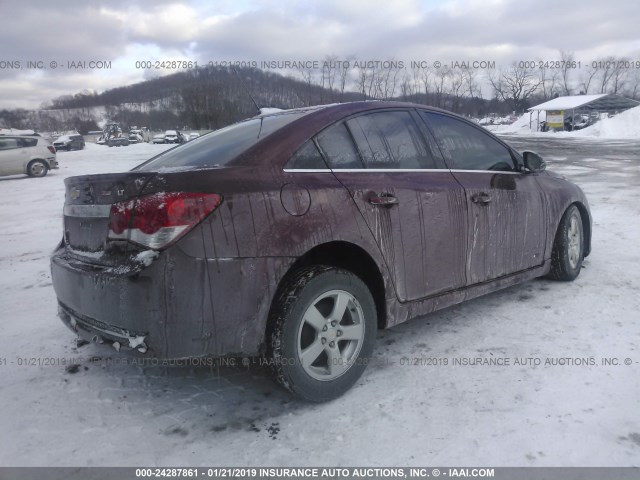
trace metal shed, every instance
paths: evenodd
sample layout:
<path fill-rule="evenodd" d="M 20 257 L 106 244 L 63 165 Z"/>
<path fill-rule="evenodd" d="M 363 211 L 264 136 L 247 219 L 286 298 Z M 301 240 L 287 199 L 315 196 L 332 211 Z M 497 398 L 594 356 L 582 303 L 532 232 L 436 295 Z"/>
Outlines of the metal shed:
<path fill-rule="evenodd" d="M 558 97 L 528 109 L 530 113 L 530 128 L 533 120 L 533 113 L 537 111 L 537 123 L 536 130 L 540 129 L 540 111 L 546 112 L 546 124 L 550 129 L 559 130 L 565 130 L 567 126 L 567 119 L 570 119 L 569 125 L 571 130 L 576 123 L 576 115 L 586 116 L 588 125 L 595 122 L 602 113 L 617 113 L 634 107 L 640 105 L 639 101 L 634 100 L 618 95 L 606 94 L 587 95 L 565 96 Z"/>

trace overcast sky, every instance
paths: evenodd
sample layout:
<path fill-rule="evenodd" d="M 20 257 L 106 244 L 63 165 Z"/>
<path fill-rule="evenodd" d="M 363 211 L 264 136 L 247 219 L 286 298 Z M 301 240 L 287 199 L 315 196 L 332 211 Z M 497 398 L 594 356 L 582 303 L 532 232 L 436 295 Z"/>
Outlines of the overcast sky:
<path fill-rule="evenodd" d="M 637 0 L 583 0 L 577 3 L 558 0 L 385 0 L 327 0 L 315 2 L 252 0 L 193 1 L 189 2 L 138 0 L 96 2 L 73 0 L 61 2 L 0 0 L 0 108 L 36 108 L 46 101 L 61 95 L 76 93 L 84 89 L 102 90 L 139 81 L 164 72 L 136 68 L 136 60 L 191 60 L 199 62 L 230 60 L 323 60 L 328 54 L 343 58 L 354 55 L 357 60 L 383 60 L 392 58 L 407 61 L 495 60 L 499 66 L 515 60 L 556 59 L 560 49 L 575 52 L 576 59 L 586 62 L 608 55 L 625 56 L 640 60 L 640 10 Z M 111 69 L 68 69 L 65 62 L 80 60 L 111 61 Z M 26 61 L 40 62 L 43 68 L 29 69 Z M 59 63 L 56 69 L 51 69 L 51 62 Z"/>

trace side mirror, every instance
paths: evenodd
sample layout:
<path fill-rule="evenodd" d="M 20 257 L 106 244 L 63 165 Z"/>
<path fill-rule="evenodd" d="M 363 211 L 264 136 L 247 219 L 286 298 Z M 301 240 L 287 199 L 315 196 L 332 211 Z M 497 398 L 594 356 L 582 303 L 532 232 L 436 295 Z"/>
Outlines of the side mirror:
<path fill-rule="evenodd" d="M 535 173 L 536 172 L 543 172 L 546 168 L 546 164 L 542 157 L 536 153 L 531 151 L 524 151 L 523 154 L 524 166 L 526 171 Z"/>

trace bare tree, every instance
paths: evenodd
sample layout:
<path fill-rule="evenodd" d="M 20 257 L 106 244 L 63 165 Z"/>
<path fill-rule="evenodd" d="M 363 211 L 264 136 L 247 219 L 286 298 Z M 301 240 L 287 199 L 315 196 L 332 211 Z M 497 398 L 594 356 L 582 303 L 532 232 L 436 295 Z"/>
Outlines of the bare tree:
<path fill-rule="evenodd" d="M 429 68 L 430 67 L 427 67 L 423 69 L 422 68 L 421 73 L 420 79 L 423 89 L 423 94 L 428 95 L 430 87 L 433 74 Z"/>
<path fill-rule="evenodd" d="M 343 98 L 346 86 L 351 70 L 351 65 L 355 58 L 355 55 L 349 55 L 346 60 L 338 64 L 339 74 L 338 73 L 339 81 L 339 86 L 340 96 L 339 100 L 343 102 Z"/>
<path fill-rule="evenodd" d="M 470 98 L 482 98 L 482 93 L 480 85 L 476 80 L 477 70 L 470 68 L 462 71 L 463 75 L 464 87 Z"/>
<path fill-rule="evenodd" d="M 581 75 L 581 79 L 580 84 L 582 88 L 582 92 L 585 94 L 589 94 L 593 81 L 597 77 L 599 70 L 597 62 L 594 62 L 586 68 Z"/>
<path fill-rule="evenodd" d="M 368 97 L 368 93 L 370 90 L 369 86 L 371 82 L 370 78 L 371 74 L 365 65 L 358 65 L 357 80 L 357 84 L 358 90 L 363 96 L 365 100 Z"/>
<path fill-rule="evenodd" d="M 449 84 L 449 79 L 452 73 L 451 69 L 447 66 L 444 66 L 436 70 L 435 75 L 434 86 L 435 102 L 437 107 L 444 107 L 445 105 L 446 96 L 448 92 Z"/>
<path fill-rule="evenodd" d="M 625 90 L 626 95 L 636 100 L 640 98 L 640 70 L 634 68 L 633 73 L 629 75 L 626 89 Z"/>
<path fill-rule="evenodd" d="M 398 63 L 392 59 L 385 62 L 387 64 L 373 70 L 375 71 L 376 98 L 387 99 L 394 97 L 402 70 L 399 68 Z"/>
<path fill-rule="evenodd" d="M 415 93 L 415 86 L 411 74 L 406 71 L 403 77 L 400 89 L 402 98 L 405 101 Z"/>
<path fill-rule="evenodd" d="M 554 69 L 549 69 L 548 67 L 544 66 L 544 62 L 542 62 L 543 66 L 539 70 L 540 83 L 540 87 L 542 91 L 542 95 L 545 100 L 547 100 L 551 98 L 556 90 L 557 86 L 558 70 Z"/>
<path fill-rule="evenodd" d="M 322 69 L 322 77 L 323 79 L 322 84 L 327 87 L 332 98 L 334 93 L 334 87 L 336 79 L 338 72 L 339 59 L 335 54 L 330 56 L 326 56 L 323 62 Z"/>
<path fill-rule="evenodd" d="M 565 95 L 571 95 L 571 91 L 569 86 L 570 80 L 570 74 L 574 68 L 575 61 L 573 52 L 561 51 L 561 67 L 560 71 L 563 90 Z"/>
<path fill-rule="evenodd" d="M 624 64 L 631 61 L 627 58 L 620 58 L 616 60 L 611 78 L 611 83 L 609 91 L 610 93 L 617 94 L 623 89 L 627 79 L 628 70 L 624 68 Z"/>
<path fill-rule="evenodd" d="M 489 75 L 489 80 L 497 97 L 505 101 L 511 105 L 515 111 L 522 112 L 526 106 L 526 102 L 531 95 L 536 92 L 540 85 L 541 80 L 533 69 L 529 68 L 521 68 L 515 61 L 509 69 L 500 71 Z"/>
<path fill-rule="evenodd" d="M 599 91 L 601 93 L 607 93 L 607 89 L 612 77 L 613 77 L 616 63 L 616 57 L 610 56 L 604 58 L 598 59 L 596 63 L 600 68 L 600 73 L 599 77 L 600 81 L 599 86 L 600 84 Z"/>
<path fill-rule="evenodd" d="M 308 67 L 306 68 L 299 68 L 298 70 L 303 80 L 307 85 L 307 97 L 305 100 L 305 105 L 308 106 L 312 104 L 312 87 L 316 82 L 315 78 L 318 72 L 314 68 Z"/>
<path fill-rule="evenodd" d="M 464 96 L 466 92 L 465 85 L 465 74 L 463 69 L 456 69 L 451 72 L 449 79 L 451 98 L 452 96 L 452 103 L 451 110 L 457 113 L 460 111 L 461 100 Z"/>

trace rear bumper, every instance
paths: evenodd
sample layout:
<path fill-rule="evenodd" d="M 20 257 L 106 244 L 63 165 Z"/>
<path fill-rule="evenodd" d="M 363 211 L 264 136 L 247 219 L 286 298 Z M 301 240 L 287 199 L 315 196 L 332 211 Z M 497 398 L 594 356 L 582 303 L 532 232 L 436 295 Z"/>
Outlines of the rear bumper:
<path fill-rule="evenodd" d="M 262 351 L 268 314 L 278 281 L 296 259 L 288 257 L 210 260 L 188 256 L 176 247 L 164 251 L 150 266 L 138 265 L 107 268 L 80 262 L 66 253 L 62 246 L 51 258 L 52 281 L 59 303 L 59 315 L 63 322 L 82 338 L 113 345 L 119 350 L 129 353 L 167 359 L 233 355 L 256 355 Z"/>
<path fill-rule="evenodd" d="M 165 340 L 169 332 L 164 328 L 157 328 L 164 325 L 163 300 L 164 280 L 160 269 L 154 265 L 144 269 L 134 263 L 119 270 L 113 268 L 89 264 L 78 260 L 67 254 L 64 248 L 59 248 L 51 258 L 51 268 L 53 285 L 58 299 L 58 315 L 65 324 L 83 338 L 109 344 L 116 342 L 126 350 L 131 349 L 163 358 L 171 353 L 165 346 Z M 128 338 L 138 338 L 142 341 L 136 342 Z"/>
<path fill-rule="evenodd" d="M 118 350 L 122 348 L 136 351 L 142 354 L 146 353 L 148 349 L 146 342 L 148 335 L 144 332 L 134 332 L 117 326 L 106 324 L 95 319 L 90 318 L 76 312 L 64 304 L 59 303 L 58 308 L 58 315 L 65 325 L 85 340 L 100 343 L 106 343 L 111 345 Z"/>

